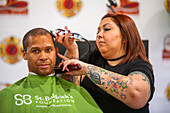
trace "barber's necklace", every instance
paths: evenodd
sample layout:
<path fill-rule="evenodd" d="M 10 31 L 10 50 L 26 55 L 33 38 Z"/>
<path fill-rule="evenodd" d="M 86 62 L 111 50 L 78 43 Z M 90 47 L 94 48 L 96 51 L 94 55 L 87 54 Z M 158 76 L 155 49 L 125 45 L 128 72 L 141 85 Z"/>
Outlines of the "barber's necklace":
<path fill-rule="evenodd" d="M 113 59 L 106 59 L 109 61 L 116 61 L 121 59 L 127 55 L 124 55 L 117 58 Z"/>

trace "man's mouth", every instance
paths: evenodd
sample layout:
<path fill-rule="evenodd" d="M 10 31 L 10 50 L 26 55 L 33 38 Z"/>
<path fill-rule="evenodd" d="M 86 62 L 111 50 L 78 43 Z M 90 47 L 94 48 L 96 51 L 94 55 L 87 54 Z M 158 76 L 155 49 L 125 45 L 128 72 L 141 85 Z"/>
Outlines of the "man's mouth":
<path fill-rule="evenodd" d="M 46 68 L 50 65 L 46 64 L 43 64 L 38 66 L 41 68 Z"/>

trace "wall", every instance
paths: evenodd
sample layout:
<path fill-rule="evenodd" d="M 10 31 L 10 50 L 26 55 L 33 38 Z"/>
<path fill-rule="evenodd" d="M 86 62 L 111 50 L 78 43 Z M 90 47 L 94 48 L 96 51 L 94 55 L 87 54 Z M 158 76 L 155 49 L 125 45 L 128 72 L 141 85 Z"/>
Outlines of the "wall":
<path fill-rule="evenodd" d="M 98 25 L 102 16 L 107 12 L 107 8 L 105 4 L 109 2 L 106 0 L 81 0 L 83 5 L 80 12 L 76 16 L 69 18 L 62 16 L 58 11 L 55 5 L 57 0 L 27 0 L 29 4 L 28 8 L 29 11 L 28 15 L 0 15 L 0 42 L 7 37 L 14 36 L 22 40 L 23 35 L 29 30 L 35 27 L 43 27 L 49 29 L 64 28 L 64 26 L 68 26 L 71 31 L 77 32 L 83 35 L 86 39 L 91 40 L 95 40 Z M 138 1 L 140 4 L 140 15 L 136 16 L 131 15 L 138 27 L 141 35 L 142 39 L 149 39 L 149 59 L 153 65 L 155 77 L 155 81 L 156 91 L 154 95 L 153 99 L 150 104 L 151 104 L 151 113 L 158 113 L 162 112 L 165 113 L 169 113 L 170 109 L 170 103 L 167 99 L 165 95 L 165 91 L 167 87 L 168 83 L 170 83 L 170 61 L 162 61 L 162 52 L 164 48 L 164 37 L 168 34 L 170 34 L 170 16 L 166 11 L 164 5 L 164 0 L 130 0 L 133 1 Z M 20 62 L 11 65 L 0 59 L 0 82 L 6 82 L 13 83 L 22 78 L 23 77 L 27 76 L 28 71 L 26 61 L 22 60 Z"/>

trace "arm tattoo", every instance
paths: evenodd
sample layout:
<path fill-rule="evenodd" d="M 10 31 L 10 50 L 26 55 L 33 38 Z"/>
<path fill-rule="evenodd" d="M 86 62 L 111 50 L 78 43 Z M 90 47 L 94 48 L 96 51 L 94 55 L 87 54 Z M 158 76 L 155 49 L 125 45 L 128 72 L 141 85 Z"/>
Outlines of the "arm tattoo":
<path fill-rule="evenodd" d="M 95 66 L 89 66 L 87 67 L 89 70 L 88 74 L 90 75 L 90 79 L 96 83 L 96 84 L 101 85 L 106 89 L 109 88 L 111 92 L 114 92 L 118 94 L 118 90 L 119 90 L 123 91 L 126 87 L 127 89 L 127 82 L 129 81 L 123 81 L 123 76 L 115 73 L 111 73 L 105 72 L 107 71 L 103 69 Z M 101 74 L 104 73 L 106 75 L 108 76 L 104 78 Z"/>
<path fill-rule="evenodd" d="M 78 76 L 72 76 L 71 80 L 72 78 L 72 83 L 74 83 L 78 80 Z"/>
<path fill-rule="evenodd" d="M 95 68 L 97 67 L 91 66 L 86 67 L 89 69 L 88 75 L 89 74 L 91 79 L 96 83 L 100 85 L 101 85 L 100 75 L 97 69 Z"/>
<path fill-rule="evenodd" d="M 78 76 L 66 75 L 65 74 L 64 79 L 70 82 L 74 83 L 78 80 Z"/>
<path fill-rule="evenodd" d="M 76 59 L 74 58 L 76 57 L 73 56 L 69 57 L 69 59 Z"/>
<path fill-rule="evenodd" d="M 142 80 L 145 81 L 150 85 L 150 82 L 148 78 L 144 73 L 137 71 L 131 73 L 128 75 L 133 76 L 135 74 L 136 75 L 140 75 L 138 74 L 142 75 L 143 79 L 142 77 Z"/>
<path fill-rule="evenodd" d="M 133 85 L 133 80 L 132 76 L 136 75 L 140 75 L 142 76 L 142 80 L 148 82 L 148 84 L 150 84 L 149 81 L 148 77 L 144 74 L 142 72 L 138 72 L 138 71 L 130 73 L 129 79 L 125 79 L 123 78 L 128 78 L 124 76 L 113 72 L 106 71 L 106 70 L 96 66 L 92 66 L 90 65 L 88 66 L 87 66 L 89 77 L 94 83 L 98 85 L 102 85 L 102 89 L 103 88 L 106 90 L 110 91 L 112 93 L 118 94 L 122 100 L 126 100 L 127 98 L 127 94 L 126 96 L 127 89 L 129 85 Z"/>
<path fill-rule="evenodd" d="M 127 82 L 129 81 L 123 81 L 123 76 L 119 75 L 115 73 L 111 73 L 113 74 L 109 74 L 109 75 L 111 78 L 106 81 L 108 81 L 108 85 L 110 85 L 110 90 L 111 92 L 115 92 L 118 93 L 118 89 L 119 90 L 123 91 L 126 87 L 127 89 Z"/>
<path fill-rule="evenodd" d="M 129 78 L 130 83 L 128 84 L 134 85 L 132 84 L 133 80 L 132 77 L 129 77 Z"/>
<path fill-rule="evenodd" d="M 126 98 L 126 94 L 125 96 L 122 92 L 120 95 L 121 99 L 126 100 L 127 96 Z"/>
<path fill-rule="evenodd" d="M 131 73 L 128 75 L 132 76 L 137 75 L 141 75 L 142 76 L 142 80 L 148 83 L 149 87 L 150 86 L 150 82 L 148 78 L 144 73 L 137 71 Z M 151 94 L 151 90 L 149 93 Z"/>

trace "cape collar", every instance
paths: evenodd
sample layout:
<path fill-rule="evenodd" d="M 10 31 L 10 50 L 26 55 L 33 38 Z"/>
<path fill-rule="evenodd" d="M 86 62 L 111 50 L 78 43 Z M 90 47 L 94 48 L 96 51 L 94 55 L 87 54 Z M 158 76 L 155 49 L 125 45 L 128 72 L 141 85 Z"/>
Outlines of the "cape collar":
<path fill-rule="evenodd" d="M 33 72 L 29 72 L 29 74 L 34 75 L 40 76 L 38 75 L 37 74 Z M 52 76 L 56 74 L 50 74 L 46 76 Z"/>

